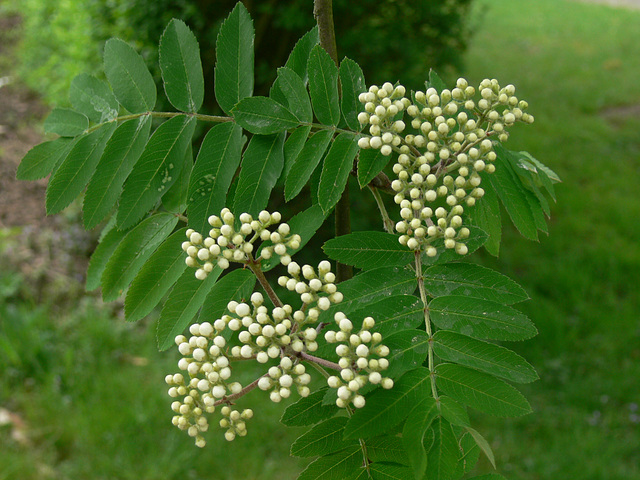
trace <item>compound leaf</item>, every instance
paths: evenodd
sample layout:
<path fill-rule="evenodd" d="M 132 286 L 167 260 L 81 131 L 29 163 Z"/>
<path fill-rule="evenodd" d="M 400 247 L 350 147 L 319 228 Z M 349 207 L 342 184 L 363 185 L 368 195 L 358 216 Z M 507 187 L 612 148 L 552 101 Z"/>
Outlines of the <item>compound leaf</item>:
<path fill-rule="evenodd" d="M 189 180 L 187 213 L 188 211 L 189 226 L 200 232 L 207 232 L 209 228 L 207 220 L 210 215 L 219 213 L 226 203 L 227 194 L 233 178 L 241 160 L 242 138 L 242 129 L 237 125 L 231 122 L 226 122 L 215 126 L 209 130 L 202 143 L 193 169 Z"/>
<path fill-rule="evenodd" d="M 510 307 L 486 300 L 461 296 L 441 296 L 433 300 L 429 305 L 432 321 L 440 328 L 444 330 L 451 330 L 461 334 L 481 339 L 502 340 L 512 341 L 529 339 L 537 334 L 537 330 L 526 315 Z"/>
<path fill-rule="evenodd" d="M 324 244 L 323 250 L 329 258 L 348 265 L 352 265 L 358 268 L 365 269 L 377 268 L 385 266 L 405 266 L 414 259 L 414 253 L 399 243 L 396 235 L 378 231 L 356 232 L 331 239 Z"/>
<path fill-rule="evenodd" d="M 299 39 L 289 56 L 285 66 L 294 71 L 302 80 L 305 86 L 308 80 L 308 74 L 307 67 L 310 53 L 314 46 L 319 43 L 319 38 L 318 27 L 316 26 Z"/>
<path fill-rule="evenodd" d="M 153 111 L 157 98 L 157 92 L 155 83 L 142 57 L 128 43 L 116 38 L 112 38 L 106 42 L 104 50 L 104 66 L 106 76 L 119 103 L 131 113 L 139 113 Z"/>
<path fill-rule="evenodd" d="M 469 263 L 448 263 L 450 264 L 435 265 L 426 269 L 423 274 L 425 287 L 430 296 L 436 297 L 448 295 L 458 295 L 479 298 L 508 305 L 529 299 L 528 295 L 524 289 L 508 277 L 488 268 Z"/>
<path fill-rule="evenodd" d="M 411 475 L 411 470 L 409 467 L 395 463 L 372 463 L 369 467 L 374 480 L 407 480 Z"/>
<path fill-rule="evenodd" d="M 383 375 L 395 378 L 407 371 L 422 365 L 428 354 L 430 341 L 429 336 L 425 331 L 419 330 L 404 330 L 391 335 L 384 340 L 384 344 L 390 349 L 390 353 L 388 357 L 389 362 L 389 366 Z"/>
<path fill-rule="evenodd" d="M 308 63 L 309 89 L 314 112 L 318 120 L 323 124 L 337 126 L 340 120 L 340 111 L 338 91 L 338 68 L 327 52 L 320 45 L 316 45 L 310 52 Z"/>
<path fill-rule="evenodd" d="M 309 464 L 305 470 L 298 476 L 298 480 L 342 480 L 358 469 L 362 461 L 362 454 L 359 444 L 354 444 L 340 451 L 327 456 L 321 457 Z"/>
<path fill-rule="evenodd" d="M 285 137 L 284 132 L 276 135 L 254 135 L 251 139 L 243 157 L 242 166 L 234 196 L 234 212 L 246 212 L 255 216 L 266 207 L 270 194 L 278 179 L 282 170 L 284 162 L 283 146 Z"/>
<path fill-rule="evenodd" d="M 300 152 L 287 175 L 285 183 L 285 199 L 287 202 L 297 196 L 305 185 L 306 185 L 325 152 L 333 136 L 332 132 L 328 130 L 321 130 L 310 137 Z"/>
<path fill-rule="evenodd" d="M 251 17 L 242 2 L 238 2 L 235 7 L 220 27 L 216 43 L 216 60 L 214 81 L 215 95 L 218 103 L 225 113 L 230 114 L 232 108 L 241 100 L 253 94 L 254 80 L 254 38 L 255 34 Z"/>
<path fill-rule="evenodd" d="M 206 279 L 201 281 L 196 278 L 193 269 L 185 270 L 171 291 L 164 305 L 159 318 L 156 332 L 157 336 L 158 348 L 162 351 L 167 349 L 174 344 L 175 337 L 183 332 L 192 321 L 222 272 L 220 268 L 216 266 Z"/>
<path fill-rule="evenodd" d="M 150 313 L 183 273 L 187 267 L 185 263 L 185 255 L 181 245 L 185 238 L 186 227 L 175 232 L 164 241 L 144 264 L 132 282 L 125 299 L 125 315 L 127 320 L 133 322 L 138 321 Z"/>
<path fill-rule="evenodd" d="M 357 171 L 358 181 L 360 188 L 364 188 L 386 166 L 390 159 L 390 157 L 382 154 L 379 149 L 366 149 L 359 152 Z"/>
<path fill-rule="evenodd" d="M 268 97 L 257 96 L 245 98 L 239 101 L 231 111 L 231 113 L 238 124 L 251 133 L 263 135 L 278 133 L 298 126 L 300 122 L 293 113 L 284 106 L 273 99 Z"/>
<path fill-rule="evenodd" d="M 355 440 L 349 441 L 343 440 L 343 431 L 348 419 L 347 417 L 333 417 L 318 424 L 313 427 L 294 442 L 291 447 L 291 455 L 301 457 L 306 457 L 330 454 L 355 444 Z"/>
<path fill-rule="evenodd" d="M 190 143 L 196 124 L 195 117 L 180 115 L 169 120 L 158 127 L 149 140 L 142 154 L 125 183 L 121 197 L 117 217 L 118 227 L 122 229 L 134 225 L 157 203 L 160 198 L 177 180 L 184 162 L 185 153 Z"/>
<path fill-rule="evenodd" d="M 344 439 L 366 438 L 379 435 L 385 433 L 406 418 L 413 406 L 424 398 L 430 395 L 430 371 L 422 366 L 406 373 L 397 381 L 391 390 L 377 390 L 367 398 L 365 406 L 354 413 L 345 428 Z"/>
<path fill-rule="evenodd" d="M 370 438 L 365 441 L 367 455 L 372 462 L 396 462 L 404 465 L 409 464 L 409 460 L 405 451 L 403 444 L 402 439 L 394 434 L 387 435 Z"/>
<path fill-rule="evenodd" d="M 515 388 L 492 376 L 463 366 L 447 363 L 436 366 L 437 386 L 454 399 L 464 404 L 483 412 L 502 417 L 513 416 L 519 416 L 532 412 L 531 407 L 525 398 Z"/>
<path fill-rule="evenodd" d="M 353 166 L 353 161 L 359 149 L 356 141 L 354 135 L 347 133 L 341 133 L 333 142 L 329 151 L 325 159 L 320 180 L 318 195 L 319 204 L 325 212 L 330 212 L 340 199 L 347 184 L 348 179 Z"/>
<path fill-rule="evenodd" d="M 458 464 L 460 453 L 457 440 L 450 424 L 439 415 L 434 420 L 431 426 L 435 434 L 433 444 L 427 455 L 427 459 L 426 478 L 437 480 L 453 480 Z"/>
<path fill-rule="evenodd" d="M 113 226 L 104 235 L 91 256 L 87 272 L 86 285 L 86 291 L 93 291 L 99 287 L 102 275 L 107 264 L 113 253 L 124 238 L 128 232 L 119 230 Z"/>
<path fill-rule="evenodd" d="M 83 209 L 83 220 L 86 229 L 91 229 L 101 222 L 112 209 L 121 193 L 123 185 L 143 151 L 148 140 L 151 126 L 151 116 L 143 116 L 139 118 L 127 121 L 119 125 L 107 143 L 96 169 L 97 173 L 91 178 L 84 198 Z"/>
<path fill-rule="evenodd" d="M 83 73 L 76 76 L 72 81 L 70 86 L 69 97 L 71 103 L 75 109 L 88 117 L 90 121 L 97 123 L 101 123 L 115 119 L 118 115 L 119 105 L 114 95 L 110 89 L 107 83 L 87 74 Z"/>
<path fill-rule="evenodd" d="M 202 105 L 204 97 L 204 79 L 198 42 L 195 36 L 184 22 L 174 18 L 169 23 L 164 31 L 160 40 L 159 51 L 159 60 L 165 92 L 169 100 L 174 107 L 181 111 L 194 113 L 198 111 Z"/>
<path fill-rule="evenodd" d="M 305 84 L 299 75 L 291 69 L 286 67 L 278 68 L 278 75 L 271 89 L 270 96 L 275 100 L 287 108 L 301 123 L 311 123 L 313 119 L 313 113 L 308 92 Z"/>
<path fill-rule="evenodd" d="M 116 127 L 116 123 L 108 123 L 91 133 L 79 138 L 62 163 L 51 178 L 46 193 L 46 210 L 49 215 L 58 213 L 70 204 L 84 189 L 94 172 L 104 150 L 106 144 Z"/>
<path fill-rule="evenodd" d="M 67 137 L 60 137 L 54 140 L 41 143 L 30 149 L 21 161 L 16 172 L 16 178 L 20 180 L 37 180 L 45 177 L 51 172 L 61 159 L 65 158 L 72 147 L 75 143 L 75 140 Z"/>
<path fill-rule="evenodd" d="M 105 301 L 113 301 L 126 289 L 144 264 L 157 248 L 169 235 L 177 223 L 178 217 L 168 213 L 159 213 L 144 220 L 134 228 L 130 230 L 116 248 L 106 265 L 101 278 L 102 286 L 102 296 Z"/>
<path fill-rule="evenodd" d="M 84 114 L 71 109 L 59 108 L 54 108 L 47 117 L 44 122 L 44 130 L 48 133 L 53 133 L 65 137 L 74 137 L 81 134 L 86 131 L 89 125 L 89 120 Z"/>
<path fill-rule="evenodd" d="M 301 126 L 289 135 L 284 146 L 284 165 L 281 178 L 286 180 L 293 165 L 304 146 L 311 130 L 311 126 Z"/>
<path fill-rule="evenodd" d="M 341 105 L 342 114 L 348 127 L 352 130 L 359 132 L 362 128 L 357 118 L 358 114 L 363 107 L 358 98 L 359 94 L 366 90 L 366 85 L 363 72 L 359 65 L 354 61 L 345 57 L 340 64 L 339 73 L 342 94 Z"/>
<path fill-rule="evenodd" d="M 324 387 L 312 393 L 307 397 L 303 397 L 299 400 L 286 408 L 280 421 L 287 426 L 305 426 L 314 424 L 320 421 L 333 416 L 337 413 L 339 409 L 335 404 L 327 405 L 323 405 L 323 399 L 329 387 Z"/>
<path fill-rule="evenodd" d="M 371 304 L 369 304 L 364 308 L 353 312 L 349 314 L 349 318 L 356 326 L 360 326 L 364 318 L 369 316 L 373 316 L 376 322 L 374 326 L 371 330 L 380 333 L 386 341 L 387 337 L 402 330 L 413 329 L 421 325 L 424 321 L 424 306 L 421 300 L 417 297 L 413 295 L 393 295 Z"/>
<path fill-rule="evenodd" d="M 404 425 L 402 433 L 402 442 L 407 456 L 413 471 L 413 475 L 416 480 L 423 479 L 427 464 L 427 454 L 428 450 L 425 446 L 424 442 L 427 431 L 434 419 L 438 414 L 436 402 L 433 397 L 427 397 L 416 405 L 410 412 Z"/>
<path fill-rule="evenodd" d="M 247 269 L 237 269 L 226 274 L 215 284 L 206 297 L 202 306 L 199 317 L 201 322 L 207 321 L 211 323 L 220 318 L 226 312 L 228 303 L 232 300 L 241 301 L 242 299 L 247 300 L 253 291 L 255 285 L 256 279 L 252 272 Z"/>
<path fill-rule="evenodd" d="M 529 383 L 538 379 L 538 375 L 530 364 L 519 355 L 504 347 L 445 330 L 439 330 L 434 336 L 434 353 L 443 360 L 467 366 L 516 383 Z"/>

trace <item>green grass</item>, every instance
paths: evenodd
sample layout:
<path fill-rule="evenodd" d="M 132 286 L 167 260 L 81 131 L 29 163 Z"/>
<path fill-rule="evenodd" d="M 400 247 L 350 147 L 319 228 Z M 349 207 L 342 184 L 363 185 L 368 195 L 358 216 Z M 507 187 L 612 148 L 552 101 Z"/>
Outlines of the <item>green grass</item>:
<path fill-rule="evenodd" d="M 484 417 L 479 420 L 496 448 L 499 465 L 514 479 L 578 478 L 582 480 L 640 478 L 640 425 L 633 409 L 639 404 L 640 344 L 638 279 L 640 268 L 640 202 L 637 187 L 640 170 L 640 120 L 637 116 L 615 117 L 613 107 L 636 105 L 640 113 L 640 29 L 640 12 L 569 1 L 539 0 L 532 2 L 494 1 L 477 3 L 482 19 L 467 56 L 467 76 L 477 82 L 486 76 L 517 85 L 517 96 L 527 100 L 537 121 L 531 126 L 517 128 L 507 146 L 512 150 L 526 150 L 555 170 L 565 182 L 557 186 L 558 203 L 553 209 L 548 236 L 542 235 L 539 243 L 529 243 L 511 229 L 506 232 L 500 260 L 482 259 L 524 284 L 533 299 L 521 307 L 534 320 L 540 331 L 539 337 L 517 347 L 538 369 L 542 380 L 524 389 L 537 412 L 522 419 L 503 421 Z"/>
<path fill-rule="evenodd" d="M 477 0 L 477 29 L 468 54 L 465 75 L 476 83 L 486 76 L 517 85 L 517 95 L 528 101 L 537 123 L 516 128 L 507 147 L 528 151 L 559 173 L 564 182 L 557 186 L 558 202 L 552 213 L 549 236 L 542 235 L 540 243 L 526 241 L 511 229 L 506 229 L 500 260 L 485 256 L 480 259 L 524 284 L 533 299 L 520 307 L 536 322 L 541 334 L 533 340 L 512 346 L 536 365 L 542 380 L 523 388 L 536 413 L 519 419 L 498 419 L 479 414 L 474 420 L 495 449 L 499 470 L 513 480 L 577 479 L 582 480 L 631 480 L 640 478 L 640 427 L 635 409 L 640 402 L 640 343 L 638 277 L 640 267 L 640 198 L 636 184 L 640 176 L 640 117 L 611 118 L 610 108 L 640 104 L 640 12 L 569 1 Z M 215 428 L 207 435 L 208 447 L 199 451 L 188 437 L 171 426 L 164 375 L 175 370 L 176 352 L 156 353 L 151 322 L 132 325 L 114 318 L 90 301 L 65 316 L 16 298 L 12 282 L 0 282 L 0 339 L 9 340 L 0 344 L 0 406 L 22 417 L 30 444 L 12 441 L 10 425 L 0 426 L 0 479 L 10 478 L 279 479 L 293 478 L 304 462 L 288 458 L 288 446 L 297 433 L 280 426 L 278 419 L 283 405 L 275 405 L 255 393 L 246 399 L 257 414 L 249 425 L 249 436 L 229 444 Z"/>

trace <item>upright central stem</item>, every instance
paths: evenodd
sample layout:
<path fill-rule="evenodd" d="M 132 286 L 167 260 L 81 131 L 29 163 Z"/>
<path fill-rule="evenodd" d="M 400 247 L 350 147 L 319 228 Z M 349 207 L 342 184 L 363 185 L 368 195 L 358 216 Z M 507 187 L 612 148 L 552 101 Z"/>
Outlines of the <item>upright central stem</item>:
<path fill-rule="evenodd" d="M 420 250 L 415 251 L 415 269 L 420 297 L 424 305 L 423 309 L 425 322 L 426 332 L 429 336 L 428 349 L 428 368 L 430 372 L 431 386 L 433 396 L 437 401 L 438 397 L 435 376 L 435 370 L 433 346 L 433 336 L 427 300 L 426 290 L 424 284 L 424 278 L 422 272 L 422 260 L 421 262 L 422 251 Z"/>
<path fill-rule="evenodd" d="M 332 0 L 314 0 L 314 16 L 318 25 L 320 45 L 322 46 L 336 64 L 338 65 L 338 59 L 332 8 Z M 340 199 L 335 208 L 335 236 L 341 236 L 351 233 L 349 189 L 348 183 Z M 336 270 L 337 281 L 340 282 L 348 279 L 353 276 L 353 270 L 351 266 L 338 263 Z"/>

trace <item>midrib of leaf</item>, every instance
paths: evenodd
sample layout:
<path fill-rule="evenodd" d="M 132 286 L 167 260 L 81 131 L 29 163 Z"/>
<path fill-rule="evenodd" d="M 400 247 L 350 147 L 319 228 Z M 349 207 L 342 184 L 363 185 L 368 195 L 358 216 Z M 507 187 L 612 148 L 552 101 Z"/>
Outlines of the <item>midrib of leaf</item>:
<path fill-rule="evenodd" d="M 457 315 L 466 318 L 483 320 L 483 322 L 489 321 L 500 324 L 506 326 L 519 329 L 526 333 L 526 328 L 517 325 L 512 323 L 508 323 L 497 318 L 492 316 L 483 316 L 470 313 L 462 312 L 455 310 L 433 309 L 430 311 L 435 312 Z"/>
<path fill-rule="evenodd" d="M 267 169 L 267 161 L 264 161 L 260 170 L 260 174 L 256 183 L 254 184 L 256 185 L 255 192 L 257 193 L 259 187 L 262 181 L 264 173 Z M 278 135 L 276 135 L 266 157 L 270 158 L 274 149 L 275 149 L 278 142 Z M 252 205 L 255 198 L 255 194 L 251 199 Z M 242 193 L 247 190 L 248 186 Z"/>
<path fill-rule="evenodd" d="M 185 80 L 188 95 L 190 111 L 195 112 L 195 104 L 193 100 L 190 78 L 187 68 L 184 55 L 182 42 L 179 34 L 178 33 L 177 28 L 173 28 L 176 35 L 180 60 L 184 69 L 185 75 Z"/>
<path fill-rule="evenodd" d="M 144 105 L 147 106 L 147 103 L 144 95 L 138 83 L 135 78 L 136 77 L 131 76 L 131 75 L 128 69 L 126 68 L 124 63 L 118 55 L 115 55 L 118 57 L 117 60 L 120 65 L 121 65 L 127 76 L 131 81 L 135 87 L 141 98 Z"/>

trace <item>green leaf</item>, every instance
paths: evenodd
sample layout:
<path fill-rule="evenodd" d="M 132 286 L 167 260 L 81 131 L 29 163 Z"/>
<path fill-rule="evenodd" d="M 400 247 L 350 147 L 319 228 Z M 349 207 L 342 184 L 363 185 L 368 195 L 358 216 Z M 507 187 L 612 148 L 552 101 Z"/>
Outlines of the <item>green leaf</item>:
<path fill-rule="evenodd" d="M 395 463 L 373 463 L 369 465 L 372 476 L 374 480 L 407 480 L 411 474 L 411 468 Z"/>
<path fill-rule="evenodd" d="M 266 207 L 271 192 L 282 170 L 284 162 L 283 149 L 285 134 L 281 134 L 268 136 L 254 135 L 251 139 L 243 157 L 241 170 L 234 198 L 234 211 L 240 213 L 246 212 L 255 216 Z"/>
<path fill-rule="evenodd" d="M 470 263 L 450 263 L 442 265 L 435 265 L 426 269 L 423 274 L 425 286 L 429 295 L 435 297 L 447 295 L 459 295 L 480 298 L 503 304 L 513 304 L 530 298 L 524 289 L 511 279 L 493 270 Z"/>
<path fill-rule="evenodd" d="M 359 445 L 352 445 L 341 451 L 327 456 L 321 457 L 309 464 L 305 470 L 298 476 L 298 480 L 342 480 L 360 467 L 362 460 L 362 452 Z"/>
<path fill-rule="evenodd" d="M 460 453 L 457 440 L 450 424 L 441 417 L 436 417 L 431 426 L 435 434 L 433 444 L 427 455 L 427 462 L 426 477 L 430 480 L 452 480 L 456 478 L 455 473 L 457 469 Z"/>
<path fill-rule="evenodd" d="M 501 475 L 496 473 L 491 473 L 493 474 L 487 474 L 470 478 L 467 480 L 506 480 L 506 478 L 505 477 Z"/>
<path fill-rule="evenodd" d="M 434 336 L 434 353 L 443 360 L 467 366 L 516 383 L 531 383 L 539 378 L 532 366 L 521 356 L 506 348 L 452 332 L 440 329 Z"/>
<path fill-rule="evenodd" d="M 466 408 L 451 398 L 441 394 L 438 400 L 440 412 L 443 418 L 453 425 L 457 426 L 466 427 L 470 426 L 470 420 Z"/>
<path fill-rule="evenodd" d="M 284 146 L 284 165 L 281 178 L 287 178 L 293 165 L 304 146 L 311 130 L 311 126 L 303 126 L 298 128 L 288 136 Z"/>
<path fill-rule="evenodd" d="M 189 226 L 200 232 L 208 232 L 209 228 L 207 219 L 210 215 L 218 214 L 226 204 L 227 195 L 230 185 L 241 160 L 242 138 L 242 129 L 237 125 L 231 122 L 226 122 L 215 126 L 209 130 L 202 143 L 193 169 L 189 180 L 187 213 L 188 211 Z"/>
<path fill-rule="evenodd" d="M 238 124 L 251 133 L 265 135 L 277 133 L 299 126 L 300 122 L 292 112 L 276 101 L 268 97 L 257 96 L 255 97 L 250 97 L 240 100 L 231 111 L 231 113 Z"/>
<path fill-rule="evenodd" d="M 545 188 L 554 201 L 556 200 L 554 187 L 553 184 L 561 182 L 559 176 L 551 169 L 533 157 L 530 153 L 524 151 L 518 152 L 518 153 L 532 163 L 535 167 L 542 186 Z"/>
<path fill-rule="evenodd" d="M 115 119 L 118 115 L 119 105 L 115 97 L 106 82 L 100 80 L 93 76 L 84 73 L 75 77 L 72 81 L 70 87 L 69 98 L 74 109 L 88 117 L 90 121 L 97 123 L 101 123 Z"/>
<path fill-rule="evenodd" d="M 525 398 L 512 386 L 490 375 L 463 366 L 447 363 L 436 366 L 437 384 L 443 391 L 456 400 L 480 411 L 500 417 L 519 416 L 532 412 L 531 407 Z"/>
<path fill-rule="evenodd" d="M 473 470 L 479 459 L 480 449 L 470 433 L 466 432 L 461 438 L 460 442 L 460 447 L 463 453 L 460 462 L 464 473 L 467 473 Z"/>
<path fill-rule="evenodd" d="M 216 43 L 216 60 L 214 80 L 215 84 L 215 95 L 218 103 L 225 113 L 230 114 L 231 109 L 241 100 L 253 94 L 254 80 L 254 31 L 252 19 L 242 2 L 238 2 L 233 10 L 220 27 Z"/>
<path fill-rule="evenodd" d="M 116 123 L 109 123 L 104 125 L 97 130 L 78 139 L 74 146 L 51 178 L 46 193 L 46 206 L 47 214 L 51 215 L 59 212 L 69 205 L 84 189 L 94 172 L 104 150 L 106 144 L 116 127 Z"/>
<path fill-rule="evenodd" d="M 301 123 L 311 123 L 313 120 L 313 113 L 309 95 L 305 84 L 299 75 L 289 68 L 283 67 L 278 69 L 278 75 L 271 89 L 270 96 L 276 101 L 285 106 Z"/>
<path fill-rule="evenodd" d="M 366 232 L 362 231 L 334 238 L 326 242 L 322 248 L 328 257 L 341 263 L 354 266 L 363 269 L 379 268 L 385 266 L 405 266 L 414 259 L 414 253 L 399 243 L 396 235 L 383 232 L 373 231 Z"/>
<path fill-rule="evenodd" d="M 192 321 L 222 272 L 217 265 L 204 281 L 198 280 L 195 276 L 195 272 L 191 269 L 185 270 L 171 291 L 162 309 L 156 331 L 159 351 L 163 351 L 175 344 L 174 340 L 177 335 L 182 334 L 187 327 Z"/>
<path fill-rule="evenodd" d="M 537 329 L 524 314 L 512 308 L 498 303 L 485 300 L 460 296 L 443 296 L 435 299 L 428 305 L 431 313 L 431 319 L 435 325 L 444 330 L 451 330 L 469 336 L 482 339 L 515 341 L 529 339 L 537 334 Z"/>
<path fill-rule="evenodd" d="M 366 186 L 380 173 L 390 160 L 390 157 L 382 154 L 379 149 L 368 149 L 364 150 L 360 150 L 358 159 L 357 172 L 360 188 L 364 188 Z"/>
<path fill-rule="evenodd" d="M 435 88 L 439 92 L 447 88 L 444 82 L 436 72 L 432 69 L 430 69 L 429 74 L 429 80 L 426 85 L 427 89 L 431 87 Z"/>
<path fill-rule="evenodd" d="M 92 291 L 96 289 L 100 286 L 100 281 L 105 268 L 113 253 L 124 238 L 128 232 L 119 230 L 113 225 L 110 230 L 104 235 L 91 256 L 87 272 L 86 285 L 86 291 Z"/>
<path fill-rule="evenodd" d="M 200 312 L 199 321 L 203 322 L 207 321 L 211 323 L 223 316 L 227 310 L 228 303 L 233 300 L 240 301 L 243 299 L 247 300 L 253 291 L 255 285 L 256 279 L 252 272 L 247 269 L 238 269 L 225 274 L 213 287 L 205 299 Z"/>
<path fill-rule="evenodd" d="M 204 79 L 198 42 L 195 36 L 184 22 L 174 18 L 168 24 L 161 37 L 159 47 L 159 60 L 165 92 L 168 99 L 175 108 L 181 111 L 194 113 L 198 111 L 202 105 L 204 97 Z"/>
<path fill-rule="evenodd" d="M 536 223 L 526 196 L 526 190 L 510 165 L 509 156 L 510 152 L 499 146 L 495 146 L 495 151 L 497 155 L 495 163 L 496 169 L 493 174 L 488 176 L 489 182 L 498 195 L 513 223 L 521 234 L 526 238 L 533 240 L 538 240 Z"/>
<path fill-rule="evenodd" d="M 484 246 L 491 255 L 498 256 L 500 247 L 502 228 L 500 208 L 497 195 L 493 188 L 487 188 L 481 200 L 476 203 L 471 212 L 472 219 L 476 226 L 483 230 L 488 234 L 488 238 Z"/>
<path fill-rule="evenodd" d="M 332 139 L 333 133 L 328 130 L 321 130 L 311 136 L 302 149 L 292 166 L 286 178 L 285 185 L 285 199 L 287 202 L 296 197 L 307 183 L 313 172 L 319 163 L 327 148 Z"/>
<path fill-rule="evenodd" d="M 142 57 L 127 43 L 117 38 L 112 38 L 106 42 L 104 50 L 104 67 L 106 76 L 119 103 L 131 113 L 139 113 L 151 111 L 155 108 L 157 96 L 156 85 Z"/>
<path fill-rule="evenodd" d="M 477 226 L 469 225 L 470 237 L 464 242 L 468 248 L 468 252 L 467 256 L 463 256 L 456 253 L 454 249 L 445 249 L 441 238 L 433 244 L 438 250 L 437 256 L 429 257 L 423 254 L 422 261 L 423 265 L 428 265 L 441 264 L 459 260 L 466 258 L 484 244 L 489 236 Z"/>
<path fill-rule="evenodd" d="M 171 233 L 178 220 L 176 216 L 166 213 L 159 213 L 144 220 L 138 225 L 127 233 L 125 237 L 118 245 L 108 262 L 102 275 L 102 294 L 104 301 L 113 301 L 126 289 L 144 264 L 157 248 Z"/>
<path fill-rule="evenodd" d="M 377 269 L 369 270 L 359 274 L 349 280 L 340 283 L 339 288 L 344 297 L 343 302 L 334 306 L 324 313 L 324 318 L 331 319 L 336 311 L 341 311 L 347 314 L 377 302 L 382 297 L 412 293 L 415 289 L 416 281 L 414 272 L 409 269 L 397 267 L 383 267 Z"/>
<path fill-rule="evenodd" d="M 383 434 L 398 424 L 407 417 L 412 407 L 424 398 L 430 395 L 430 374 L 428 369 L 421 367 L 406 373 L 397 381 L 391 390 L 377 390 L 367 398 L 365 406 L 354 413 L 345 428 L 344 439 L 365 438 Z"/>
<path fill-rule="evenodd" d="M 287 426 L 305 426 L 314 424 L 320 421 L 333 416 L 337 413 L 339 409 L 335 404 L 329 405 L 323 405 L 322 401 L 329 387 L 324 387 L 312 393 L 307 397 L 303 397 L 296 402 L 288 406 L 285 410 L 280 421 Z"/>
<path fill-rule="evenodd" d="M 132 282 L 125 299 L 125 316 L 127 321 L 134 322 L 139 320 L 148 315 L 179 278 L 187 267 L 185 263 L 185 255 L 181 245 L 185 238 L 186 228 L 182 228 L 169 236 L 150 257 L 142 267 Z"/>
<path fill-rule="evenodd" d="M 74 139 L 64 137 L 60 137 L 56 139 L 39 144 L 30 149 L 21 161 L 16 172 L 16 178 L 19 180 L 38 180 L 47 176 L 61 159 L 65 158 L 72 147 L 75 143 Z"/>
<path fill-rule="evenodd" d="M 183 165 L 180 169 L 180 173 L 177 180 L 173 184 L 162 196 L 162 205 L 169 212 L 177 214 L 182 214 L 185 212 L 187 205 L 189 182 L 194 163 L 193 156 L 193 147 L 190 142 L 184 157 Z"/>
<path fill-rule="evenodd" d="M 386 435 L 367 439 L 365 443 L 368 458 L 373 462 L 396 462 L 405 465 L 409 465 L 409 459 L 405 450 L 402 439 L 395 435 Z"/>
<path fill-rule="evenodd" d="M 422 365 L 428 354 L 430 341 L 429 336 L 425 331 L 417 330 L 404 330 L 391 335 L 384 339 L 384 343 L 390 350 L 390 355 L 388 356 L 389 364 L 388 369 L 383 372 L 385 376 L 396 378 L 406 372 Z"/>
<path fill-rule="evenodd" d="M 424 445 L 425 436 L 431 424 L 438 413 L 436 402 L 433 397 L 427 397 L 416 405 L 410 412 L 404 425 L 402 433 L 402 442 L 407 456 L 413 471 L 413 475 L 416 480 L 422 480 L 427 466 L 427 454 L 428 450 Z"/>
<path fill-rule="evenodd" d="M 496 468 L 495 460 L 493 452 L 489 444 L 479 432 L 470 427 L 466 427 L 466 429 L 470 435 L 471 435 L 478 446 L 482 451 L 490 462 L 493 467 Z"/>
<path fill-rule="evenodd" d="M 294 71 L 302 79 L 304 84 L 306 84 L 308 80 L 308 74 L 307 67 L 310 54 L 313 47 L 319 43 L 319 38 L 318 27 L 316 26 L 299 39 L 289 56 L 285 66 Z"/>
<path fill-rule="evenodd" d="M 341 105 L 342 114 L 348 127 L 354 131 L 360 131 L 362 127 L 357 119 L 358 113 L 364 108 L 358 99 L 360 93 L 366 91 L 366 85 L 364 75 L 359 65 L 354 61 L 345 57 L 340 64 L 339 73 L 342 94 Z"/>
<path fill-rule="evenodd" d="M 117 215 L 117 222 L 120 229 L 126 228 L 135 224 L 150 210 L 154 207 L 165 191 L 169 189 L 177 179 L 184 162 L 184 156 L 194 131 L 196 123 L 195 117 L 181 115 L 170 119 L 158 127 L 149 140 L 142 154 L 125 183 L 119 204 Z"/>
<path fill-rule="evenodd" d="M 340 199 L 345 188 L 351 171 L 353 167 L 353 161 L 359 149 L 357 142 L 352 134 L 346 133 L 341 133 L 333 142 L 329 151 L 325 159 L 320 181 L 318 196 L 320 205 L 325 212 L 330 212 Z"/>
<path fill-rule="evenodd" d="M 327 455 L 343 449 L 352 445 L 357 445 L 356 440 L 346 441 L 342 439 L 344 428 L 349 418 L 345 417 L 333 417 L 318 424 L 313 427 L 294 442 L 291 447 L 291 455 L 301 457 L 307 457 L 321 455 Z"/>
<path fill-rule="evenodd" d="M 309 89 L 314 112 L 321 124 L 337 126 L 340 120 L 340 111 L 338 91 L 338 68 L 327 52 L 320 45 L 316 45 L 310 52 L 308 63 Z"/>
<path fill-rule="evenodd" d="M 376 322 L 374 327 L 370 330 L 380 333 L 385 341 L 388 336 L 402 330 L 414 329 L 424 323 L 424 307 L 421 300 L 417 297 L 413 295 L 394 295 L 384 298 L 379 301 L 368 305 L 364 308 L 353 312 L 348 315 L 355 326 L 360 326 L 364 318 L 372 316 Z"/>
<path fill-rule="evenodd" d="M 60 108 L 54 108 L 47 117 L 44 122 L 44 130 L 48 133 L 53 133 L 65 137 L 74 137 L 81 134 L 86 131 L 89 125 L 89 119 L 83 114 L 70 109 Z"/>
<path fill-rule="evenodd" d="M 84 198 L 83 211 L 83 220 L 86 229 L 91 229 L 101 222 L 112 209 L 121 193 L 123 185 L 143 151 L 148 140 L 151 126 L 151 116 L 143 116 L 122 123 L 115 131 L 107 143 L 96 169 L 96 174 L 91 178 Z"/>
<path fill-rule="evenodd" d="M 325 221 L 326 216 L 322 210 L 318 205 L 314 205 L 309 208 L 297 214 L 287 222 L 291 228 L 291 232 L 298 234 L 301 238 L 300 247 L 294 250 L 288 250 L 293 254 L 301 250 L 309 241 Z M 279 265 L 280 256 L 274 253 L 269 259 L 261 262 L 263 272 L 268 271 Z M 272 243 L 268 241 L 262 244 L 261 248 Z"/>

